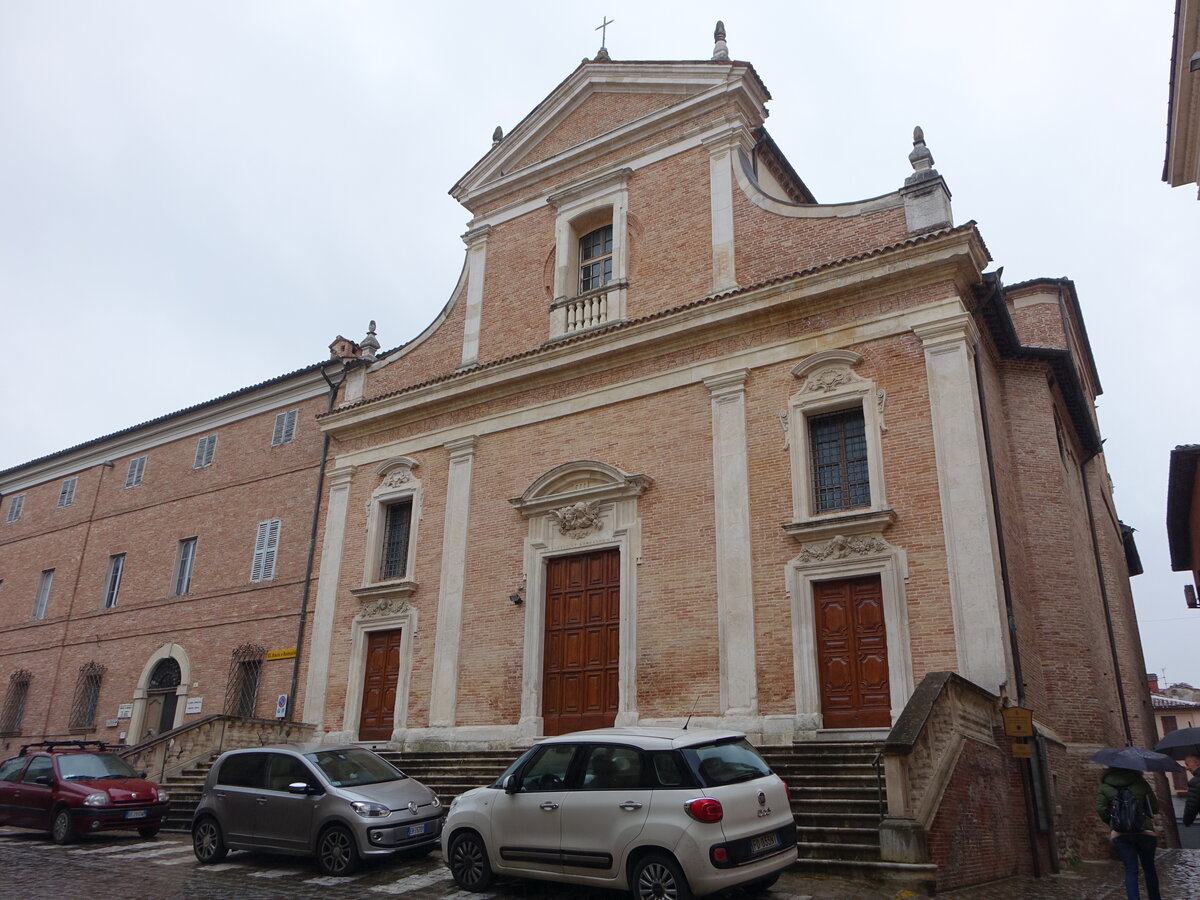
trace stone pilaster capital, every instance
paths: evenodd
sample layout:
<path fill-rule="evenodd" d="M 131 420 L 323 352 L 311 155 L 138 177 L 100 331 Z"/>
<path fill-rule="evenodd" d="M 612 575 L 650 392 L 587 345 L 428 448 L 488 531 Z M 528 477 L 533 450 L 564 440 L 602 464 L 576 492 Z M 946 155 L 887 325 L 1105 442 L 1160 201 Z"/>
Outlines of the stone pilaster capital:
<path fill-rule="evenodd" d="M 749 372 L 746 368 L 735 371 L 705 378 L 704 383 L 714 399 L 720 399 L 737 395 L 744 395 Z"/>
<path fill-rule="evenodd" d="M 937 321 L 914 326 L 912 330 L 921 341 L 926 350 L 941 348 L 956 344 L 964 344 L 971 347 L 978 342 L 980 335 L 972 317 L 966 312 Z"/>
<path fill-rule="evenodd" d="M 492 227 L 493 226 L 485 224 L 471 229 L 462 235 L 462 239 L 469 249 L 473 249 L 479 246 L 485 246 Z"/>
<path fill-rule="evenodd" d="M 449 453 L 452 460 L 472 457 L 478 440 L 477 436 L 472 435 L 447 442 L 443 445 Z"/>
<path fill-rule="evenodd" d="M 345 488 L 349 485 L 356 470 L 356 466 L 340 466 L 329 471 L 325 477 L 331 489 Z"/>

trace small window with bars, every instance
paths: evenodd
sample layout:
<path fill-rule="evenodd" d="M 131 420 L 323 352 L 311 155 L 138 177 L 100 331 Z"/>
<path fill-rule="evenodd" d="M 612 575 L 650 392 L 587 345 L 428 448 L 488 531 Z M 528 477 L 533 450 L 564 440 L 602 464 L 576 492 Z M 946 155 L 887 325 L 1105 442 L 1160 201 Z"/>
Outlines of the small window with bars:
<path fill-rule="evenodd" d="M 407 567 L 411 529 L 412 499 L 408 498 L 391 504 L 386 507 L 386 515 L 381 554 L 380 580 L 388 580 L 404 578 L 407 574 Z"/>
<path fill-rule="evenodd" d="M 174 594 L 179 597 L 189 593 L 196 550 L 197 539 L 193 537 L 179 541 L 179 548 L 174 583 Z"/>
<path fill-rule="evenodd" d="M 232 654 L 224 706 L 224 710 L 226 714 L 250 718 L 254 716 L 259 688 L 262 666 L 266 650 L 261 645 L 246 643 L 236 648 Z"/>
<path fill-rule="evenodd" d="M 71 477 L 63 481 L 60 489 L 60 493 L 57 504 L 57 508 L 63 508 L 72 505 L 77 485 L 77 477 Z"/>
<path fill-rule="evenodd" d="M 203 468 L 211 465 L 213 461 L 217 439 L 217 434 L 210 434 L 199 439 L 196 450 L 193 468 L 196 469 Z"/>
<path fill-rule="evenodd" d="M 80 666 L 78 673 L 69 719 L 69 728 L 73 731 L 91 731 L 94 727 L 95 714 L 98 704 L 102 681 L 106 668 L 93 661 Z"/>
<path fill-rule="evenodd" d="M 277 446 L 289 443 L 294 440 L 298 410 L 291 410 L 277 414 L 271 441 L 271 446 Z"/>
<path fill-rule="evenodd" d="M 580 237 L 579 246 L 580 275 L 579 290 L 581 294 L 601 287 L 612 281 L 613 227 L 609 224 Z"/>
<path fill-rule="evenodd" d="M 45 618 L 54 575 L 54 569 L 47 569 L 42 572 L 34 608 L 33 615 L 33 620 L 41 620 Z"/>
<path fill-rule="evenodd" d="M 269 581 L 273 579 L 281 523 L 281 519 L 273 519 L 259 523 L 257 529 L 250 581 L 255 582 Z"/>
<path fill-rule="evenodd" d="M 147 459 L 145 455 L 130 460 L 124 487 L 129 488 L 141 485 Z"/>
<path fill-rule="evenodd" d="M 867 506 L 871 503 L 864 416 L 861 408 L 810 417 L 808 425 L 815 506 L 818 513 Z"/>
<path fill-rule="evenodd" d="M 20 669 L 12 673 L 6 690 L 2 708 L 0 708 L 0 735 L 16 735 L 20 733 L 29 685 L 33 677 L 29 670 Z"/>
<path fill-rule="evenodd" d="M 10 523 L 18 521 L 22 513 L 26 494 L 18 494 L 11 498 L 6 518 L 6 522 Z"/>
<path fill-rule="evenodd" d="M 111 555 L 104 597 L 104 608 L 109 609 L 116 607 L 123 574 L 125 559 L 125 553 Z"/>

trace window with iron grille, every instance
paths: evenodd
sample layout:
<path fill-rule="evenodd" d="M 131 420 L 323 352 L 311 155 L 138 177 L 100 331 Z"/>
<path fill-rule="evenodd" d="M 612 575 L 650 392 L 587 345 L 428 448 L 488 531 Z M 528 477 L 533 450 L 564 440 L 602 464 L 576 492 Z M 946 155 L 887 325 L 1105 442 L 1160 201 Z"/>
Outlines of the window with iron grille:
<path fill-rule="evenodd" d="M 246 643 L 236 648 L 232 654 L 224 708 L 225 713 L 249 718 L 254 716 L 263 660 L 265 656 L 265 650 L 261 645 Z"/>
<path fill-rule="evenodd" d="M 130 460 L 125 481 L 125 488 L 130 488 L 141 484 L 147 459 L 145 455 Z"/>
<path fill-rule="evenodd" d="M 382 546 L 380 580 L 386 580 L 403 578 L 407 573 L 412 510 L 412 499 L 408 498 L 401 501 L 389 504 L 386 509 L 386 519 Z"/>
<path fill-rule="evenodd" d="M 579 245 L 580 275 L 579 292 L 583 293 L 603 286 L 612 280 L 613 237 L 613 226 L 609 224 L 593 231 L 580 238 Z"/>
<path fill-rule="evenodd" d="M 102 680 L 107 668 L 93 661 L 80 666 L 70 712 L 69 727 L 72 731 L 89 731 L 93 729 L 96 709 L 98 704 Z"/>
<path fill-rule="evenodd" d="M 106 585 L 104 600 L 104 608 L 114 608 L 117 604 L 118 596 L 124 568 L 125 554 L 111 555 Z"/>
<path fill-rule="evenodd" d="M 195 555 L 197 539 L 193 537 L 180 541 L 175 577 L 174 590 L 175 596 L 183 596 L 189 592 Z"/>
<path fill-rule="evenodd" d="M 298 410 L 292 410 L 285 412 L 276 415 L 271 445 L 276 446 L 289 443 L 294 439 Z"/>
<path fill-rule="evenodd" d="M 250 582 L 272 581 L 278 545 L 281 521 L 279 518 L 258 523 Z"/>
<path fill-rule="evenodd" d="M 30 670 L 20 669 L 12 673 L 5 695 L 3 706 L 0 710 L 0 735 L 13 735 L 20 734 L 22 721 L 28 689 L 32 676 Z"/>
<path fill-rule="evenodd" d="M 215 452 L 215 448 L 217 440 L 217 434 L 212 434 L 199 438 L 197 446 L 193 468 L 196 469 L 206 467 L 212 464 Z"/>
<path fill-rule="evenodd" d="M 817 513 L 871 505 L 864 415 L 861 408 L 810 417 L 808 422 L 814 496 Z"/>
<path fill-rule="evenodd" d="M 45 618 L 50 593 L 54 574 L 54 569 L 46 569 L 42 573 L 32 619 L 41 620 Z"/>
<path fill-rule="evenodd" d="M 19 494 L 11 498 L 6 520 L 9 523 L 16 522 L 20 518 L 23 508 L 25 500 L 25 494 Z"/>
<path fill-rule="evenodd" d="M 63 508 L 72 505 L 77 483 L 77 477 L 73 477 L 64 480 L 61 485 L 59 499 L 58 497 L 57 508 Z"/>

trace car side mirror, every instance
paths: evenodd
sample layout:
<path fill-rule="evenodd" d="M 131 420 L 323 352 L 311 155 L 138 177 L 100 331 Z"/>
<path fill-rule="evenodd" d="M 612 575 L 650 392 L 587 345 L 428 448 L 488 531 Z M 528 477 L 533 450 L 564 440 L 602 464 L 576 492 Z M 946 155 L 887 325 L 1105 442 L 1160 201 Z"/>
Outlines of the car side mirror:
<path fill-rule="evenodd" d="M 146 778 L 148 773 L 144 770 L 143 770 L 136 773 L 138 778 L 142 779 Z"/>
<path fill-rule="evenodd" d="M 503 788 L 506 794 L 513 794 L 518 792 L 520 786 L 516 776 L 514 775 L 508 775 L 503 782 Z"/>
<path fill-rule="evenodd" d="M 35 783 L 42 785 L 49 786 L 53 785 L 53 777 L 49 775 L 40 775 L 35 777 Z"/>
<path fill-rule="evenodd" d="M 288 793 L 304 795 L 320 793 L 320 789 L 318 786 L 304 782 L 293 782 L 287 786 Z"/>

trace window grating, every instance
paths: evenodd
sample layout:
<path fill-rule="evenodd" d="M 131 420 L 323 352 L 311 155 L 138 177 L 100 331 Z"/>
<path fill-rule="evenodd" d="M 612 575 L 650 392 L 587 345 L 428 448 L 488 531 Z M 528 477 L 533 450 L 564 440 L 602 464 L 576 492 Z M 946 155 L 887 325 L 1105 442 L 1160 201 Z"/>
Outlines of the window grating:
<path fill-rule="evenodd" d="M 32 679 L 31 671 L 24 669 L 19 669 L 12 673 L 5 695 L 3 707 L 0 711 L 0 735 L 14 735 L 20 733 L 29 685 Z"/>
<path fill-rule="evenodd" d="M 380 579 L 385 580 L 403 578 L 407 573 L 407 566 L 411 525 L 412 503 L 411 498 L 388 505 L 386 512 L 386 519 L 382 549 Z"/>
<path fill-rule="evenodd" d="M 252 718 L 255 712 L 262 665 L 265 655 L 265 647 L 252 643 L 246 643 L 236 648 L 232 653 L 224 709 L 226 714 Z"/>
<path fill-rule="evenodd" d="M 72 731 L 89 731 L 93 729 L 102 680 L 107 668 L 93 661 L 80 666 L 70 712 L 69 726 Z"/>
<path fill-rule="evenodd" d="M 864 416 L 860 408 L 812 417 L 808 421 L 814 496 L 818 513 L 871 505 Z"/>
<path fill-rule="evenodd" d="M 163 690 L 178 687 L 181 682 L 182 676 L 180 665 L 176 659 L 168 657 L 156 664 L 148 683 L 148 690 Z"/>

